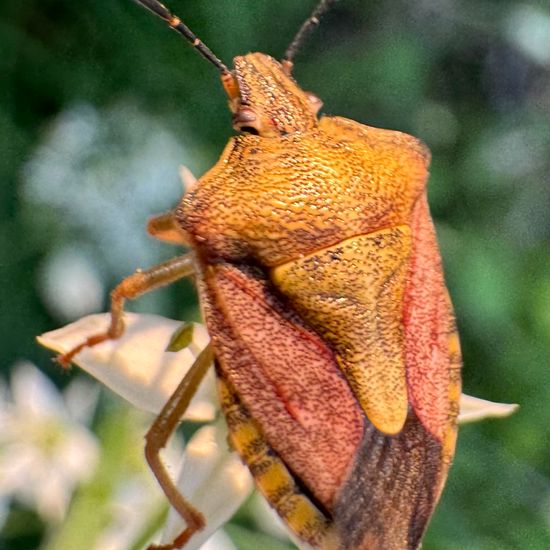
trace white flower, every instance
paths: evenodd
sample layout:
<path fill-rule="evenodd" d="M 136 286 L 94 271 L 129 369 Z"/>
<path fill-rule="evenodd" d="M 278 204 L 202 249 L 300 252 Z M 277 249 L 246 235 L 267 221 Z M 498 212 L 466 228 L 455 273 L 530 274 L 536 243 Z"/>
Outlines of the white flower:
<path fill-rule="evenodd" d="M 125 313 L 126 330 L 122 337 L 84 350 L 75 357 L 75 363 L 97 378 L 111 389 L 139 408 L 158 413 L 210 339 L 203 325 L 194 324 L 191 344 L 177 353 L 165 351 L 173 335 L 182 326 L 180 322 L 153 315 L 142 315 Z M 186 550 L 213 548 L 212 542 L 206 542 L 236 511 L 252 491 L 251 476 L 236 454 L 228 448 L 226 425 L 221 421 L 203 427 L 188 441 L 177 481 L 179 491 L 206 517 L 206 528 L 194 535 L 186 546 Z M 109 314 L 88 316 L 61 329 L 47 333 L 38 338 L 40 344 L 64 354 L 92 334 L 104 331 L 110 320 Z M 212 368 L 205 378 L 184 417 L 191 420 L 213 421 L 217 413 L 213 373 Z M 162 539 L 168 541 L 184 529 L 183 519 L 175 512 L 171 510 Z M 232 546 L 218 542 L 216 548 L 232 550 Z"/>
<path fill-rule="evenodd" d="M 104 294 L 104 288 L 92 255 L 73 247 L 56 248 L 47 258 L 40 271 L 40 283 L 38 288 L 49 311 L 59 318 L 65 321 L 81 317 L 101 307 Z"/>
<path fill-rule="evenodd" d="M 57 523 L 64 519 L 74 489 L 92 474 L 98 457 L 99 448 L 96 438 L 82 423 L 94 408 L 97 393 L 93 387 L 81 380 L 74 381 L 62 395 L 48 379 L 30 363 L 21 363 L 13 369 L 11 381 L 11 395 L 6 395 L 1 404 L 0 415 L 0 497 L 6 501 L 14 497 L 27 506 L 34 508 L 46 522 Z"/>
<path fill-rule="evenodd" d="M 103 343 L 94 347 L 85 349 L 75 357 L 75 362 L 110 388 L 139 408 L 158 413 L 208 342 L 207 330 L 202 325 L 194 324 L 192 342 L 188 347 L 176 353 L 164 351 L 181 323 L 152 315 L 125 314 L 126 331 L 120 339 Z M 206 516 L 206 528 L 192 537 L 185 550 L 208 549 L 207 545 L 202 546 L 213 533 L 229 519 L 252 490 L 251 476 L 236 455 L 229 450 L 226 439 L 227 433 L 223 420 L 200 429 L 188 443 L 177 483 L 182 494 Z M 39 340 L 42 345 L 64 354 L 92 334 L 105 331 L 110 321 L 108 313 L 86 317 L 66 327 L 43 335 Z M 462 395 L 461 400 L 461 413 L 458 422 L 467 422 L 476 419 L 505 416 L 513 412 L 517 406 L 494 403 Z M 216 415 L 216 401 L 213 376 L 211 371 L 199 388 L 185 417 L 212 421 Z M 165 542 L 174 538 L 185 527 L 179 515 L 172 509 L 162 538 Z M 226 548 L 220 544 L 214 548 Z"/>
<path fill-rule="evenodd" d="M 137 229 L 152 212 L 162 211 L 179 197 L 180 189 L 178 179 L 172 168 L 183 160 L 192 166 L 201 161 L 201 151 L 182 143 L 179 132 L 177 136 L 155 117 L 146 115 L 131 102 L 120 101 L 103 110 L 88 104 L 74 104 L 56 116 L 42 134 L 42 139 L 23 169 L 22 199 L 36 214 L 31 221 L 37 230 L 51 230 L 52 223 L 62 222 L 62 231 L 80 235 L 79 248 L 85 257 L 91 257 L 99 274 L 108 274 L 115 278 L 122 278 L 137 265 L 152 265 L 161 261 L 160 248 L 144 238 L 144 232 Z"/>
<path fill-rule="evenodd" d="M 460 411 L 458 419 L 459 424 L 464 424 L 490 418 L 500 418 L 508 416 L 515 412 L 520 406 L 516 404 L 510 404 L 498 403 L 462 394 L 460 400 Z"/>
<path fill-rule="evenodd" d="M 275 511 L 259 493 L 254 493 L 251 509 L 251 515 L 256 525 L 260 531 L 266 533 L 275 538 L 284 541 L 290 540 L 289 532 L 282 520 Z"/>
<path fill-rule="evenodd" d="M 181 322 L 154 315 L 125 313 L 125 331 L 121 338 L 83 349 L 75 358 L 75 363 L 137 408 L 158 414 L 197 356 L 208 343 L 209 336 L 203 325 L 193 323 L 192 344 L 177 353 L 164 352 L 173 334 L 182 326 Z M 46 333 L 37 339 L 40 344 L 61 354 L 66 353 L 91 335 L 106 331 L 110 321 L 109 314 L 95 314 L 83 318 L 60 329 Z M 188 420 L 212 421 L 216 416 L 214 377 L 211 370 L 201 385 L 184 418 Z"/>
<path fill-rule="evenodd" d="M 108 524 L 104 526 L 94 543 L 93 550 L 124 550 L 135 547 L 135 542 L 140 539 L 144 531 L 144 525 L 154 524 L 164 510 L 165 496 L 143 461 L 140 467 L 130 472 L 125 470 L 122 476 L 117 478 L 113 493 L 106 503 L 105 516 L 109 518 Z M 183 451 L 183 442 L 179 436 L 171 439 L 170 444 L 163 454 L 163 458 L 169 471 L 180 462 Z M 137 437 L 127 449 L 127 453 L 132 453 L 140 459 L 143 455 L 143 437 Z M 138 420 L 138 426 L 143 427 L 142 419 L 140 414 L 132 414 L 133 420 Z M 140 428 L 136 427 L 136 435 Z"/>
<path fill-rule="evenodd" d="M 200 548 L 206 550 L 209 546 L 203 547 L 203 545 L 217 529 L 229 520 L 252 491 L 252 483 L 249 471 L 241 462 L 236 453 L 228 451 L 227 430 L 224 420 L 220 420 L 214 425 L 206 426 L 197 432 L 187 445 L 183 462 L 177 481 L 178 488 L 206 517 L 206 525 L 204 530 L 194 535 L 186 549 Z M 171 509 L 163 536 L 163 542 L 169 542 L 182 531 L 182 520 L 177 512 Z M 211 548 L 221 548 L 212 544 Z"/>
<path fill-rule="evenodd" d="M 200 550 L 237 550 L 236 546 L 233 543 L 229 537 L 221 530 L 218 530 L 215 534 L 211 536 L 207 542 L 200 547 Z"/>

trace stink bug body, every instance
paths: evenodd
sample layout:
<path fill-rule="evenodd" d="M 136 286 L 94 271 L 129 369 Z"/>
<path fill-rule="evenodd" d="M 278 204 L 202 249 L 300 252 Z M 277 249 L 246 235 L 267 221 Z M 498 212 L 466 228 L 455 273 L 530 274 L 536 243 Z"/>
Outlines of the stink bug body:
<path fill-rule="evenodd" d="M 138 1 L 166 21 L 220 69 L 238 137 L 231 139 L 217 164 L 189 188 L 176 210 L 153 220 L 149 228 L 156 236 L 191 247 L 191 253 L 125 279 L 112 293 L 112 325 L 107 333 L 95 335 L 60 359 L 67 364 L 81 349 L 118 336 L 123 332 L 122 302 L 187 275 L 194 275 L 211 339 L 147 435 L 146 456 L 170 501 L 186 521 L 187 527 L 168 548 L 181 548 L 205 522 L 201 514 L 177 492 L 158 456 L 208 367 L 214 358 L 221 404 L 229 429 L 231 444 L 249 468 L 260 491 L 298 539 L 317 549 L 396 549 L 417 548 L 441 492 L 454 451 L 460 382 L 460 351 L 450 302 L 444 283 L 436 239 L 426 199 L 429 152 L 417 139 L 399 132 L 369 127 L 341 117 L 316 116 L 321 101 L 298 86 L 290 74 L 295 42 L 282 64 L 261 52 L 235 58 L 232 72 L 176 17 L 155 0 Z M 330 2 L 322 1 L 299 33 L 303 37 Z"/>

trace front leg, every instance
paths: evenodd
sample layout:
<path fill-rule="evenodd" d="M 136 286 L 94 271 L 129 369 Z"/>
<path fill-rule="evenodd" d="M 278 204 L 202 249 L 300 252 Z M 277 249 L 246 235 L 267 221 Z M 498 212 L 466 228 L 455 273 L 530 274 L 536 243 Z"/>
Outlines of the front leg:
<path fill-rule="evenodd" d="M 111 293 L 111 320 L 109 328 L 105 332 L 97 334 L 91 336 L 68 352 L 57 357 L 56 361 L 65 368 L 69 367 L 74 357 L 84 348 L 94 346 L 107 340 L 119 338 L 124 331 L 124 322 L 123 318 L 125 301 L 137 298 L 148 292 L 167 285 L 194 273 L 194 264 L 193 255 L 189 253 L 174 258 L 145 270 L 138 270 L 132 275 L 123 280 Z"/>

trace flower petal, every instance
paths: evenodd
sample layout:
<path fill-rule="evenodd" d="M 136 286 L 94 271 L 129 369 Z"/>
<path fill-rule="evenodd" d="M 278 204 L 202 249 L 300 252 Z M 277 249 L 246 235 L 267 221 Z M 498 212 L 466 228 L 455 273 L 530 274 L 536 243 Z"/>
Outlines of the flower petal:
<path fill-rule="evenodd" d="M 0 494 L 4 497 L 15 497 L 29 507 L 34 508 L 47 523 L 58 523 L 63 519 L 75 487 L 87 478 L 90 472 L 95 466 L 99 450 L 96 438 L 85 426 L 75 420 L 66 406 L 65 398 L 44 374 L 30 363 L 24 361 L 13 368 L 11 384 L 12 396 L 4 398 L 4 410 L 0 417 Z"/>
<path fill-rule="evenodd" d="M 176 353 L 164 351 L 173 333 L 181 326 L 181 322 L 154 315 L 125 313 L 126 330 L 119 339 L 107 341 L 92 347 L 83 349 L 75 358 L 76 364 L 138 408 L 158 413 L 210 339 L 204 326 L 194 323 L 192 345 Z M 46 333 L 37 338 L 40 344 L 59 353 L 65 353 L 81 343 L 88 337 L 106 330 L 110 321 L 110 314 L 98 314 L 85 317 L 60 329 Z M 185 419 L 210 421 L 215 418 L 216 402 L 213 372 L 209 372 L 192 401 Z"/>
<path fill-rule="evenodd" d="M 197 550 L 224 524 L 228 521 L 252 491 L 252 481 L 249 471 L 241 462 L 238 456 L 227 447 L 227 429 L 224 421 L 220 420 L 215 425 L 205 426 L 195 434 L 186 447 L 185 458 L 178 479 L 178 488 L 195 507 L 204 514 L 206 521 L 205 529 L 192 537 L 187 545 L 185 550 Z M 184 529 L 185 524 L 177 512 L 171 509 L 163 536 L 163 541 L 170 541 Z"/>
<path fill-rule="evenodd" d="M 85 425 L 90 425 L 94 416 L 99 396 L 99 391 L 100 387 L 91 380 L 83 376 L 79 376 L 71 381 L 69 385 L 63 390 L 63 396 L 67 410 L 70 416 L 75 422 Z"/>
<path fill-rule="evenodd" d="M 259 492 L 255 492 L 251 500 L 252 500 L 250 508 L 253 520 L 260 531 L 280 540 L 285 541 L 289 541 L 289 531 L 280 517 L 275 510 L 271 507 L 267 501 Z"/>
<path fill-rule="evenodd" d="M 460 400 L 460 411 L 458 419 L 458 424 L 464 424 L 490 418 L 497 418 L 509 416 L 517 410 L 520 405 L 514 404 L 510 404 L 498 403 L 462 394 Z"/>
<path fill-rule="evenodd" d="M 237 550 L 236 546 L 233 543 L 227 534 L 223 530 L 219 530 L 213 534 L 206 543 L 201 546 L 200 550 Z"/>
<path fill-rule="evenodd" d="M 53 383 L 39 370 L 30 362 L 24 361 L 15 365 L 12 372 L 11 381 L 11 390 L 15 406 L 19 415 L 23 418 L 32 419 L 42 419 L 46 417 L 66 418 L 68 417 L 63 398 Z"/>

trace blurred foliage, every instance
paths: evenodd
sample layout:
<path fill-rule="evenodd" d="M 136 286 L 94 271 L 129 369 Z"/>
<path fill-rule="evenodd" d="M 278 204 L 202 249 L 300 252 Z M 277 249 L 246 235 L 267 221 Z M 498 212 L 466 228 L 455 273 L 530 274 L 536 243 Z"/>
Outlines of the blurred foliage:
<path fill-rule="evenodd" d="M 462 428 L 454 470 L 424 545 L 425 550 L 550 548 L 550 368 L 550 5 L 544 2 L 512 0 L 389 0 L 385 2 L 341 0 L 296 58 L 295 76 L 303 87 L 315 91 L 325 102 L 324 112 L 415 134 L 430 146 L 433 156 L 430 197 L 462 338 L 465 392 L 489 399 L 522 404 L 513 418 Z M 32 359 L 63 386 L 67 381 L 34 344 L 34 336 L 76 317 L 71 305 L 76 299 L 78 311 L 106 307 L 107 289 L 132 269 L 170 256 L 175 250 L 147 238 L 144 228 L 146 216 L 174 206 L 181 191 L 177 179 L 178 162 L 188 164 L 198 176 L 214 162 L 232 131 L 226 101 L 215 71 L 160 22 L 128 0 L 110 1 L 26 0 L 0 3 L 0 136 L 1 366 L 5 377 L 17 359 Z M 170 5 L 227 64 L 236 54 L 257 50 L 280 56 L 314 2 L 252 0 L 173 1 Z M 181 284 L 134 306 L 170 316 L 197 316 L 191 285 Z M 31 519 L 28 532 L 0 540 L 0 548 L 35 548 L 38 526 Z M 86 291 L 78 281 L 93 279 L 100 295 L 78 303 Z M 53 305 L 68 288 L 75 296 L 64 309 Z M 237 523 L 229 531 L 235 540 L 246 541 L 246 528 Z M 13 533 L 22 516 L 15 511 L 5 528 Z M 241 542 L 243 549 L 255 543 Z"/>

